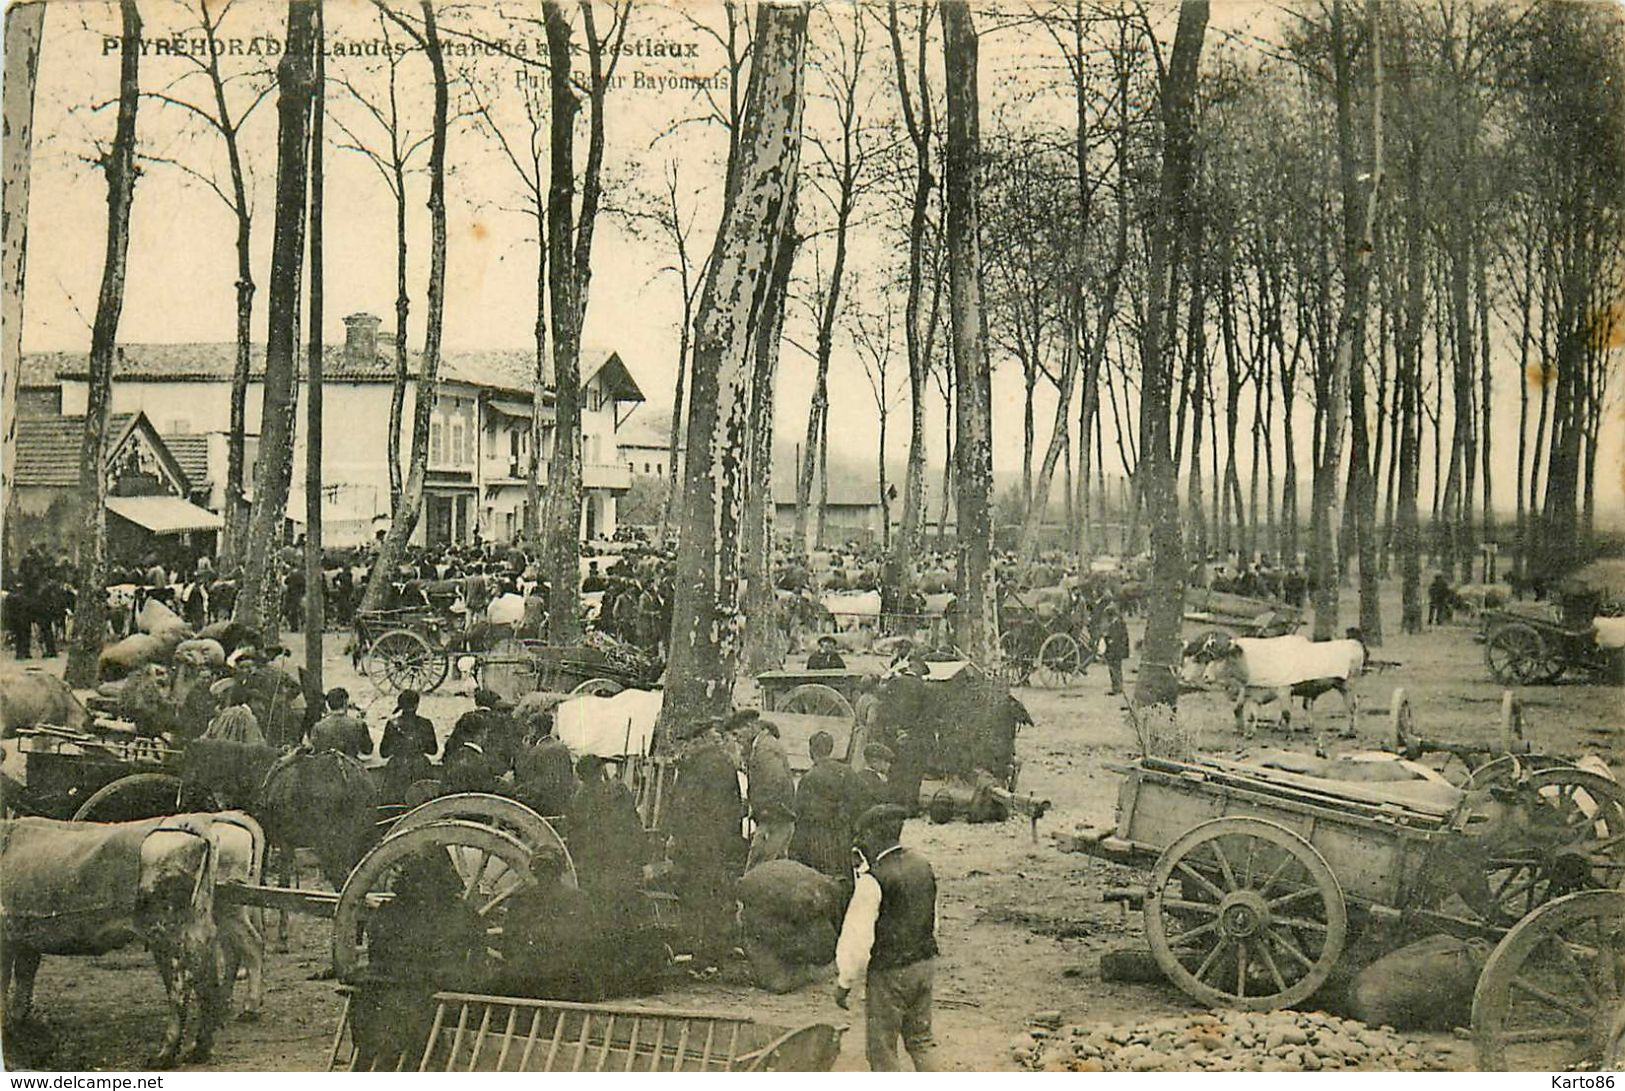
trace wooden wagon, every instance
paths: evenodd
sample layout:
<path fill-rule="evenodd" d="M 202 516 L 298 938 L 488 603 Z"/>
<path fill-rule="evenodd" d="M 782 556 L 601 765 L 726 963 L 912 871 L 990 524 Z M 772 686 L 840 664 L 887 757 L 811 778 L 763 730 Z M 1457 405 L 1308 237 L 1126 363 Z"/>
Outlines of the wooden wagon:
<path fill-rule="evenodd" d="M 876 677 L 872 672 L 841 668 L 828 670 L 778 670 L 762 672 L 756 677 L 763 712 L 779 712 L 852 718 L 859 693 L 863 685 Z"/>
<path fill-rule="evenodd" d="M 528 693 L 541 691 L 609 696 L 628 688 L 650 688 L 658 681 L 659 665 L 636 650 L 624 647 L 609 649 L 589 645 L 553 645 L 537 641 L 509 641 L 481 656 L 476 669 L 480 684 L 513 702 Z"/>
<path fill-rule="evenodd" d="M 1351 783 L 1217 759 L 1182 761 L 1148 757 L 1124 768 L 1115 828 L 1058 836 L 1064 849 L 1152 867 L 1145 889 L 1115 892 L 1114 898 L 1143 908 L 1145 933 L 1154 958 L 1168 979 L 1204 1005 L 1264 1011 L 1303 1003 L 1325 984 L 1354 935 L 1375 921 L 1500 940 L 1479 982 L 1473 1018 L 1482 1067 L 1550 1068 L 1600 1058 L 1625 987 L 1625 894 L 1615 889 L 1625 874 L 1625 797 L 1610 780 L 1570 769 L 1541 770 L 1526 775 L 1515 788 L 1528 811 L 1513 838 L 1491 836 L 1470 796 L 1442 782 Z"/>
<path fill-rule="evenodd" d="M 173 775 L 181 752 L 161 739 L 138 735 L 132 725 L 97 719 L 89 731 L 47 726 L 19 729 L 14 744 L 22 761 L 22 781 L 5 780 L 3 804 L 10 813 L 70 819 L 113 785 L 127 782 L 135 790 L 149 794 L 166 809 L 156 813 L 175 813 L 194 809 L 205 801 L 179 791 L 179 780 Z"/>
<path fill-rule="evenodd" d="M 374 1046 L 356 1018 L 356 991 L 342 988 L 343 1006 L 329 1057 L 328 1069 L 348 1071 L 609 1072 L 724 1072 L 829 1071 L 838 1055 L 843 1028 L 817 1022 L 793 1029 L 762 1022 L 749 1015 L 614 1004 L 592 1004 L 451 992 L 434 994 L 432 1020 L 420 1040 L 403 1047 L 397 1034 L 381 1049 Z"/>

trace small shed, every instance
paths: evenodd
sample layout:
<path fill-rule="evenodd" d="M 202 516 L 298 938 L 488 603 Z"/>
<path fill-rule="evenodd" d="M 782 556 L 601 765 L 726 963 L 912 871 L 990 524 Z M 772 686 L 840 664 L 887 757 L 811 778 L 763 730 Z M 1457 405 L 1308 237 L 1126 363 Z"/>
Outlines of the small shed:
<path fill-rule="evenodd" d="M 116 562 L 139 562 L 152 553 L 172 564 L 215 552 L 216 535 L 223 525 L 220 516 L 191 502 L 192 484 L 181 464 L 143 412 L 111 416 L 105 458 L 109 555 Z M 85 418 L 49 415 L 17 419 L 16 473 L 14 487 L 6 502 L 6 545 L 10 556 L 17 556 L 36 542 L 55 554 L 70 549 L 82 525 L 79 473 Z"/>

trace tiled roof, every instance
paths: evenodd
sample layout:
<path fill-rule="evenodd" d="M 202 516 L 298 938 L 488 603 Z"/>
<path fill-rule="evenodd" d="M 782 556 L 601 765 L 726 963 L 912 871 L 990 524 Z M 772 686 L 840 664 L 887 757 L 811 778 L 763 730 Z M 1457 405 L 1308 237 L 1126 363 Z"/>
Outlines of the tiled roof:
<path fill-rule="evenodd" d="M 169 434 L 161 437 L 194 489 L 200 489 L 209 483 L 208 449 L 208 437 L 201 434 Z"/>
<path fill-rule="evenodd" d="M 80 452 L 84 444 L 84 417 L 47 416 L 17 419 L 15 485 L 22 487 L 76 488 L 79 482 Z M 132 425 L 136 414 L 113 414 L 109 422 L 109 450 L 113 449 L 117 441 Z"/>
<path fill-rule="evenodd" d="M 229 380 L 235 367 L 236 343 L 127 344 L 119 348 L 114 370 L 114 380 L 145 381 Z M 445 351 L 441 361 L 440 379 L 528 395 L 534 388 L 535 355 L 532 350 Z M 59 379 L 86 379 L 88 375 L 88 352 L 43 352 L 24 354 L 20 374 L 21 387 L 53 387 Z M 326 348 L 323 379 L 342 382 L 392 382 L 395 361 L 384 351 L 369 360 L 354 357 L 340 344 Z M 584 383 L 612 362 L 617 366 L 613 377 L 615 386 L 636 392 L 636 385 L 614 351 L 594 346 L 582 346 L 581 369 Z M 251 346 L 251 380 L 262 380 L 264 372 L 264 343 Z M 409 371 L 414 377 L 421 365 L 421 353 L 414 352 L 409 355 Z"/>
<path fill-rule="evenodd" d="M 236 343 L 174 343 L 120 345 L 114 367 L 114 380 L 182 381 L 187 380 L 230 380 L 235 367 Z M 58 379 L 88 379 L 88 352 L 50 352 L 24 354 L 21 375 L 22 386 L 50 386 Z M 394 361 L 380 354 L 368 360 L 348 356 L 343 345 L 329 346 L 324 354 L 324 377 L 330 380 L 363 382 L 390 381 L 394 373 Z M 251 346 L 250 380 L 263 379 L 265 347 L 262 342 Z M 301 371 L 304 353 L 300 353 Z"/>

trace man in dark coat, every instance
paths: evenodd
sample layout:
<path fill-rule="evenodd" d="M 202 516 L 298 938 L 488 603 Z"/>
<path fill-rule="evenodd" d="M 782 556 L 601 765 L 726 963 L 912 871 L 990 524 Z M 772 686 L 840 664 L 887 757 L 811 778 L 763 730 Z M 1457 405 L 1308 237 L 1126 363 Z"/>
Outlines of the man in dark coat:
<path fill-rule="evenodd" d="M 397 696 L 397 714 L 387 722 L 378 750 L 387 763 L 384 776 L 385 801 L 398 801 L 405 798 L 407 789 L 416 781 L 431 778 L 433 770 L 429 760 L 440 750 L 432 722 L 417 713 L 421 696 L 416 690 L 406 689 Z"/>
<path fill-rule="evenodd" d="M 1102 612 L 1102 636 L 1103 648 L 1102 657 L 1107 664 L 1110 680 L 1109 696 L 1121 694 L 1123 682 L 1122 664 L 1129 654 L 1130 641 L 1126 623 L 1115 605 L 1108 604 Z"/>
<path fill-rule="evenodd" d="M 862 795 L 857 775 L 846 763 L 833 758 L 834 740 L 828 732 L 818 731 L 809 739 L 809 752 L 814 764 L 803 775 L 796 789 L 795 802 L 797 821 L 790 848 L 791 858 L 833 878 L 849 884 L 851 872 L 852 822 L 855 801 Z"/>
<path fill-rule="evenodd" d="M 894 758 L 892 750 L 883 743 L 874 742 L 866 745 L 863 750 L 864 768 L 856 777 L 855 793 L 849 815 L 850 824 L 855 828 L 858 819 L 872 807 L 893 801 L 894 789 L 888 778 Z"/>
<path fill-rule="evenodd" d="M 745 810 L 738 783 L 739 760 L 735 749 L 721 736 L 719 719 L 705 721 L 680 752 L 666 822 L 672 840 L 671 857 L 677 874 L 678 894 L 683 904 L 699 967 L 719 966 L 733 946 L 734 884 L 742 872 L 747 848 L 741 829 Z"/>
<path fill-rule="evenodd" d="M 758 719 L 753 710 L 745 710 L 750 713 L 742 719 L 739 731 L 742 751 L 746 753 L 746 770 L 749 813 L 755 825 L 745 867 L 746 871 L 770 860 L 783 858 L 788 854 L 797 816 L 795 808 L 796 789 L 785 750 L 775 725 Z"/>
<path fill-rule="evenodd" d="M 594 755 L 583 755 L 576 763 L 575 774 L 581 783 L 564 813 L 570 836 L 570 847 L 581 888 L 591 894 L 602 910 L 626 916 L 641 896 L 636 892 L 647 855 L 646 836 L 632 793 L 624 781 L 606 776 L 604 760 Z"/>
<path fill-rule="evenodd" d="M 825 634 L 818 639 L 816 649 L 809 657 L 806 665 L 808 670 L 837 670 L 846 669 L 844 659 L 839 655 L 834 637 Z"/>
<path fill-rule="evenodd" d="M 514 791 L 518 798 L 545 816 L 566 814 L 577 791 L 576 777 L 569 748 L 555 735 L 552 717 L 548 715 L 537 722 L 527 743 L 521 746 L 514 759 Z M 577 828 L 573 822 L 571 827 L 573 839 Z"/>
<path fill-rule="evenodd" d="M 350 711 L 348 690 L 336 686 L 325 695 L 326 713 L 310 728 L 309 737 L 312 749 L 319 753 L 326 750 L 335 750 L 357 759 L 372 754 L 373 743 L 364 721 Z"/>

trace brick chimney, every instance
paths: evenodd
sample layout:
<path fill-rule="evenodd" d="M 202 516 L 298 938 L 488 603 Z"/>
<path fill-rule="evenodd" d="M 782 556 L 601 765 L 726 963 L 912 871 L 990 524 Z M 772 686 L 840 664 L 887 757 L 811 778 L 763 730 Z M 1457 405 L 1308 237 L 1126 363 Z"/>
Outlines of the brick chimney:
<path fill-rule="evenodd" d="M 345 317 L 346 333 L 345 355 L 348 359 L 360 362 L 371 362 L 376 358 L 378 351 L 379 331 L 381 320 L 378 316 L 365 312 L 359 312 Z"/>

